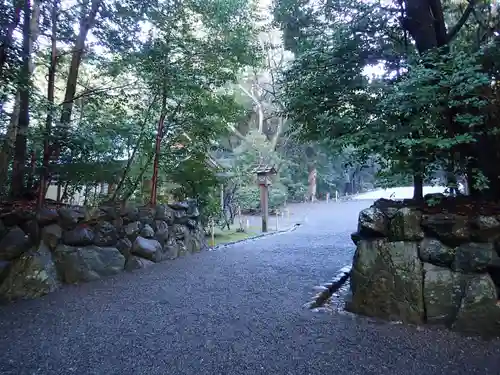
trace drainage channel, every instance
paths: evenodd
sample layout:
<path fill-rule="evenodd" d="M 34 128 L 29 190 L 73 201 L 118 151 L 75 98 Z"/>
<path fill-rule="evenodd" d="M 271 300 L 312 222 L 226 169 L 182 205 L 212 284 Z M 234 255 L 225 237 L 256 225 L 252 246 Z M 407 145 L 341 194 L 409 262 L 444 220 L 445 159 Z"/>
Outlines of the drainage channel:
<path fill-rule="evenodd" d="M 316 286 L 312 289 L 318 293 L 308 302 L 303 306 L 309 309 L 318 309 L 328 303 L 333 310 L 343 309 L 343 301 L 342 297 L 348 294 L 349 285 L 348 283 L 351 271 L 351 265 L 346 266 L 341 268 L 331 280 L 321 285 Z"/>

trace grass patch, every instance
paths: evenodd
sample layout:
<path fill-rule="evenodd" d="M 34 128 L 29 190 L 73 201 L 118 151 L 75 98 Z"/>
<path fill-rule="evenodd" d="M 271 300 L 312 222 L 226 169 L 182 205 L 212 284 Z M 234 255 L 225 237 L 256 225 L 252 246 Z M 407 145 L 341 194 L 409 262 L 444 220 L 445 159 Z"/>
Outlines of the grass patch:
<path fill-rule="evenodd" d="M 238 225 L 234 225 L 236 226 L 232 226 L 230 230 L 225 229 L 224 231 L 219 228 L 215 228 L 214 232 L 214 236 L 215 244 L 212 244 L 211 236 L 207 236 L 207 241 L 210 246 L 216 246 L 221 244 L 233 242 L 243 240 L 254 236 L 260 234 L 260 228 L 256 227 L 250 227 L 244 232 L 237 232 Z"/>

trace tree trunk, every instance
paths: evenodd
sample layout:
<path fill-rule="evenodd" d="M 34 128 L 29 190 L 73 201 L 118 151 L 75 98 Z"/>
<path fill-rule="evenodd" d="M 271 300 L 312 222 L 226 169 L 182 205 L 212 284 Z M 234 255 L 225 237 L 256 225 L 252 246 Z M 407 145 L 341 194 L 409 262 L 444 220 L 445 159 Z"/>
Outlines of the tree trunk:
<path fill-rule="evenodd" d="M 14 30 L 17 28 L 20 20 L 21 11 L 24 3 L 23 0 L 15 0 L 14 5 L 14 10 L 13 19 L 11 23 L 7 27 L 3 34 L 5 35 L 0 46 L 0 82 L 4 85 L 4 67 L 7 61 L 9 50 L 12 47 L 13 35 Z"/>
<path fill-rule="evenodd" d="M 410 34 L 414 40 L 419 54 L 423 55 L 432 50 L 441 47 L 446 47 L 449 42 L 454 38 L 467 20 L 472 10 L 475 1 L 471 0 L 466 10 L 461 18 L 448 34 L 444 18 L 443 9 L 441 0 L 404 0 L 406 12 L 406 16 L 402 20 L 403 26 Z M 416 165 L 414 179 L 415 190 L 414 195 L 415 199 L 421 198 L 423 187 L 423 172 L 426 166 L 422 166 L 420 161 L 415 160 Z M 454 134 L 453 126 L 452 115 L 447 107 L 443 112 L 445 126 Z"/>
<path fill-rule="evenodd" d="M 19 119 L 20 105 L 20 90 L 18 90 L 16 95 L 12 112 L 6 134 L 2 146 L 0 153 L 0 177 L 1 181 L 8 181 L 8 171 L 9 165 L 14 147 L 16 139 L 17 127 Z M 1 188 L 1 195 L 5 194 L 8 190 L 8 184 L 3 184 Z"/>
<path fill-rule="evenodd" d="M 22 81 L 17 89 L 13 109 L 7 130 L 7 133 L 2 145 L 2 148 L 0 152 L 0 181 L 8 181 L 8 170 L 16 140 L 18 126 L 20 113 L 20 106 L 22 83 Z M 31 57 L 33 46 L 37 39 L 39 34 L 40 4 L 40 0 L 36 0 L 33 4 L 33 8 L 30 23 L 29 54 L 29 62 L 30 76 L 32 75 L 35 69 L 35 65 Z M 2 194 L 8 191 L 6 186 L 4 184 Z"/>
<path fill-rule="evenodd" d="M 47 114 L 44 132 L 44 142 L 42 167 L 40 179 L 40 187 L 37 205 L 40 209 L 43 204 L 45 198 L 46 190 L 45 186 L 50 184 L 49 172 L 50 154 L 49 146 L 53 120 L 55 81 L 55 77 L 57 66 L 57 19 L 59 4 L 59 0 L 54 0 L 53 2 L 51 14 L 51 58 L 48 71 L 47 108 Z"/>
<path fill-rule="evenodd" d="M 160 118 L 158 123 L 155 148 L 155 153 L 153 167 L 153 174 L 151 182 L 151 191 L 150 204 L 155 206 L 157 195 L 158 174 L 161 140 L 163 139 L 164 129 L 164 123 L 166 115 L 167 96 L 166 89 L 166 82 L 164 82 L 163 89 L 163 93 L 161 111 Z"/>
<path fill-rule="evenodd" d="M 316 198 L 317 182 L 317 170 L 315 166 L 311 165 L 309 169 L 308 178 L 309 187 L 308 192 L 309 201 L 314 202 Z"/>
<path fill-rule="evenodd" d="M 20 82 L 20 108 L 18 126 L 18 130 L 16 135 L 14 155 L 13 170 L 11 192 L 11 197 L 20 197 L 25 191 L 25 177 L 27 138 L 27 134 L 29 126 L 29 113 L 30 83 L 31 79 L 30 74 L 30 68 L 31 42 L 30 31 L 31 9 L 30 0 L 25 0 L 23 8 L 24 17 L 23 18 L 23 36 L 22 59 L 22 66 Z"/>
<path fill-rule="evenodd" d="M 258 132 L 263 135 L 264 112 L 263 111 L 262 105 L 255 95 L 254 95 L 252 91 L 250 91 L 246 90 L 241 84 L 239 86 L 242 91 L 251 99 L 256 106 L 257 107 L 258 123 Z"/>
<path fill-rule="evenodd" d="M 99 9 L 103 1 L 101 0 L 92 0 L 91 7 L 89 14 L 81 19 L 79 33 L 76 39 L 72 55 L 66 86 L 65 96 L 60 121 L 60 129 L 61 133 L 57 142 L 54 152 L 57 154 L 60 149 L 60 145 L 69 128 L 76 90 L 79 70 L 82 58 L 84 54 L 85 44 L 88 33 L 94 25 Z"/>
<path fill-rule="evenodd" d="M 413 180 L 413 189 L 414 187 L 413 199 L 417 201 L 422 201 L 423 199 L 423 187 L 424 181 L 423 174 L 421 173 L 414 173 Z"/>
<path fill-rule="evenodd" d="M 26 189 L 32 196 L 34 192 L 35 182 L 34 178 L 36 170 L 36 156 L 35 149 L 31 151 L 30 159 L 30 163 L 29 170 L 27 176 L 27 185 L 26 183 L 27 189 Z"/>
<path fill-rule="evenodd" d="M 57 192 L 56 199 L 57 203 L 61 203 L 62 195 L 62 185 L 61 181 L 57 181 Z"/>

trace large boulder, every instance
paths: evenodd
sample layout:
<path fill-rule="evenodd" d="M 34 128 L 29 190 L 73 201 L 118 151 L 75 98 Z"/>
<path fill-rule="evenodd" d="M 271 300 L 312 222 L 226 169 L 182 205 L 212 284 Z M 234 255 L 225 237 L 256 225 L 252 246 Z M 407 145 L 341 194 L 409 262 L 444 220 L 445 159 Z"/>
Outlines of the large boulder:
<path fill-rule="evenodd" d="M 357 246 L 362 239 L 361 235 L 357 232 L 353 232 L 352 234 L 351 232 L 351 239 L 356 246 Z"/>
<path fill-rule="evenodd" d="M 419 254 L 422 261 L 430 263 L 439 266 L 447 267 L 451 267 L 452 264 L 455 258 L 456 248 L 448 246 L 436 239 L 430 238 L 425 238 L 420 244 L 419 250 Z"/>
<path fill-rule="evenodd" d="M 21 224 L 21 228 L 26 234 L 29 238 L 32 244 L 38 243 L 40 236 L 41 232 L 40 231 L 40 227 L 37 221 L 35 220 L 30 220 Z"/>
<path fill-rule="evenodd" d="M 125 236 L 124 225 L 124 221 L 122 217 L 119 217 L 111 221 L 111 223 L 116 229 L 119 235 L 119 237 L 121 237 Z"/>
<path fill-rule="evenodd" d="M 184 225 L 178 224 L 174 224 L 171 229 L 170 236 L 170 238 L 172 238 L 178 241 L 183 241 L 186 235 L 187 229 Z"/>
<path fill-rule="evenodd" d="M 379 209 L 373 206 L 368 208 L 361 211 L 359 215 L 358 222 L 358 232 L 363 238 L 367 238 L 386 237 L 388 233 L 388 223 L 389 221 L 386 215 Z"/>
<path fill-rule="evenodd" d="M 150 239 L 154 238 L 155 234 L 155 233 L 153 229 L 149 224 L 145 224 L 140 233 L 141 237 L 143 237 L 149 239 Z"/>
<path fill-rule="evenodd" d="M 196 202 L 193 200 L 191 200 L 187 202 L 189 206 L 189 207 L 187 210 L 187 216 L 190 218 L 197 220 L 200 215 Z"/>
<path fill-rule="evenodd" d="M 424 284 L 423 293 L 426 312 L 427 322 L 433 324 L 440 324 L 451 325 L 455 318 L 460 307 L 463 291 L 467 281 L 466 275 L 456 272 L 451 271 L 450 269 L 437 266 L 428 263 L 424 263 Z"/>
<path fill-rule="evenodd" d="M 40 226 L 44 227 L 45 226 L 52 224 L 57 223 L 59 219 L 59 215 L 56 209 L 50 208 L 42 208 L 37 214 L 37 220 Z"/>
<path fill-rule="evenodd" d="M 100 210 L 100 218 L 106 221 L 112 221 L 118 219 L 120 216 L 119 209 L 116 205 L 112 204 L 107 204 L 109 205 L 104 205 L 99 208 Z"/>
<path fill-rule="evenodd" d="M 161 220 L 167 222 L 168 225 L 172 225 L 174 222 L 174 211 L 172 208 L 165 204 L 160 204 L 162 205 L 157 205 L 155 211 L 155 219 L 157 220 Z"/>
<path fill-rule="evenodd" d="M 59 224 L 53 224 L 45 226 L 41 230 L 41 238 L 44 243 L 52 250 L 56 248 L 60 241 L 61 240 L 63 231 Z"/>
<path fill-rule="evenodd" d="M 169 234 L 169 228 L 167 222 L 162 220 L 155 220 L 155 225 L 156 231 L 154 237 L 154 238 L 160 242 L 160 244 L 166 244 L 164 243 L 168 240 Z"/>
<path fill-rule="evenodd" d="M 167 259 L 171 260 L 175 259 L 180 256 L 179 255 L 180 250 L 179 243 L 173 239 L 169 239 L 167 243 L 164 246 L 163 250 L 164 254 L 164 258 Z"/>
<path fill-rule="evenodd" d="M 76 210 L 72 208 L 67 207 L 63 207 L 58 210 L 58 212 L 60 220 L 60 224 L 63 228 L 64 229 L 68 229 L 73 228 L 77 225 L 79 221 L 85 218 L 85 214 L 78 210 Z"/>
<path fill-rule="evenodd" d="M 127 260 L 125 266 L 125 270 L 130 271 L 132 271 L 138 269 L 146 268 L 150 266 L 155 264 L 155 263 L 149 260 L 137 256 L 131 255 Z"/>
<path fill-rule="evenodd" d="M 143 226 L 148 224 L 151 228 L 154 224 L 155 216 L 155 210 L 149 207 L 141 207 L 139 210 L 139 220 Z"/>
<path fill-rule="evenodd" d="M 64 282 L 69 283 L 75 283 L 93 281 L 105 276 L 116 274 L 123 270 L 125 265 L 125 259 L 118 249 L 113 247 L 99 247 L 95 246 L 79 247 L 73 247 L 65 245 L 59 245 L 54 252 L 54 259 L 59 273 Z"/>
<path fill-rule="evenodd" d="M 139 236 L 142 227 L 140 221 L 135 221 L 127 224 L 124 228 L 125 235 L 132 241 L 134 241 L 137 236 Z"/>
<path fill-rule="evenodd" d="M 473 219 L 470 224 L 472 232 L 472 240 L 478 242 L 492 242 L 500 237 L 500 222 L 496 217 L 492 216 L 479 215 L 479 216 Z"/>
<path fill-rule="evenodd" d="M 389 232 L 388 236 L 391 241 L 417 241 L 423 239 L 424 235 L 421 224 L 422 213 L 418 210 L 407 207 L 403 207 L 397 211 L 390 221 L 389 226 Z"/>
<path fill-rule="evenodd" d="M 139 210 L 136 206 L 129 204 L 127 204 L 120 208 L 120 214 L 126 224 L 130 222 L 138 221 L 140 217 Z"/>
<path fill-rule="evenodd" d="M 351 311 L 362 314 L 392 320 L 401 320 L 412 323 L 422 323 L 424 318 L 423 289 L 422 291 L 423 279 L 422 264 L 418 255 L 418 243 L 412 242 L 389 242 L 385 239 L 374 239 L 372 240 L 361 240 L 358 244 L 354 258 L 351 280 L 352 299 L 347 307 Z"/>
<path fill-rule="evenodd" d="M 28 237 L 22 229 L 17 226 L 13 226 L 7 233 L 0 241 L 0 260 L 11 260 L 21 256 L 25 252 L 30 248 L 30 242 Z"/>
<path fill-rule="evenodd" d="M 470 241 L 471 233 L 469 220 L 466 216 L 447 213 L 439 213 L 437 214 L 426 214 L 422 216 L 422 225 L 424 232 L 430 236 L 438 239 L 442 242 L 450 246 L 456 246 Z"/>
<path fill-rule="evenodd" d="M 59 287 L 60 283 L 58 279 L 57 272 L 48 247 L 42 243 L 39 248 L 25 253 L 19 258 L 12 262 L 3 280 L 0 285 L 0 298 L 5 300 L 26 299 L 30 299 L 39 297 L 54 291 Z"/>
<path fill-rule="evenodd" d="M 457 247 L 454 261 L 452 267 L 455 270 L 468 273 L 475 272 L 485 272 L 489 266 L 493 266 L 500 267 L 500 259 L 496 252 L 492 243 L 466 243 Z"/>
<path fill-rule="evenodd" d="M 382 211 L 387 218 L 392 219 L 393 217 L 397 212 L 402 207 L 404 203 L 399 201 L 396 201 L 389 199 L 382 198 L 374 202 L 373 206 Z"/>
<path fill-rule="evenodd" d="M 63 232 L 62 241 L 65 245 L 72 246 L 86 246 L 94 244 L 94 239 L 95 235 L 91 228 L 90 228 L 85 225 L 80 225 L 73 229 L 69 230 Z"/>
<path fill-rule="evenodd" d="M 176 241 L 176 245 L 178 249 L 178 256 L 182 256 L 186 255 L 189 252 L 185 242 L 183 241 Z"/>
<path fill-rule="evenodd" d="M 152 239 L 148 239 L 138 236 L 134 242 L 132 248 L 131 253 L 152 261 L 155 262 L 159 262 L 163 260 L 162 245 L 156 240 Z"/>
<path fill-rule="evenodd" d="M 464 333 L 481 334 L 487 336 L 496 336 L 500 335 L 500 306 L 498 303 L 498 297 L 496 288 L 494 282 L 488 274 L 477 274 L 472 276 L 467 286 L 455 321 L 452 328 Z"/>
<path fill-rule="evenodd" d="M 185 222 L 186 227 L 192 230 L 195 230 L 197 228 L 198 224 L 198 222 L 196 220 L 192 219 L 187 219 L 186 224 Z"/>
<path fill-rule="evenodd" d="M 202 247 L 202 244 L 197 231 L 192 230 L 194 231 L 187 231 L 186 233 L 185 240 L 185 244 L 187 251 L 187 252 L 192 253 L 201 251 Z"/>
<path fill-rule="evenodd" d="M 174 213 L 174 223 L 182 225 L 188 224 L 186 223 L 191 219 L 187 216 L 187 212 L 184 210 L 175 210 Z"/>
<path fill-rule="evenodd" d="M 187 202 L 175 202 L 167 205 L 174 209 L 172 210 L 179 211 L 187 211 L 190 207 L 189 203 Z"/>
<path fill-rule="evenodd" d="M 132 245 L 132 243 L 129 239 L 125 237 L 118 240 L 116 247 L 125 258 L 126 259 L 128 259 L 130 255 L 133 243 Z"/>
<path fill-rule="evenodd" d="M 8 227 L 20 226 L 27 221 L 35 219 L 35 214 L 33 211 L 21 208 L 23 209 L 18 209 L 14 210 L 2 215 L 1 218 L 4 225 Z"/>
<path fill-rule="evenodd" d="M 107 221 L 101 221 L 95 226 L 94 231 L 95 235 L 94 240 L 94 244 L 97 246 L 104 247 L 115 246 L 119 239 L 117 230 L 114 225 Z"/>

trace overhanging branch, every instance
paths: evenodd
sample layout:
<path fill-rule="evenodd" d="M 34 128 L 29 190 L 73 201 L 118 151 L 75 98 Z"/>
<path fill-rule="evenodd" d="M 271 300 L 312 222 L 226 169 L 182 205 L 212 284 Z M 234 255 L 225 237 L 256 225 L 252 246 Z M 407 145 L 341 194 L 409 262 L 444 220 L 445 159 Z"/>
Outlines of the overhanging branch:
<path fill-rule="evenodd" d="M 469 0 L 467 7 L 461 17 L 458 21 L 454 27 L 453 26 L 447 36 L 447 43 L 451 42 L 456 36 L 461 29 L 465 24 L 469 18 L 473 10 L 476 3 L 476 0 Z"/>

